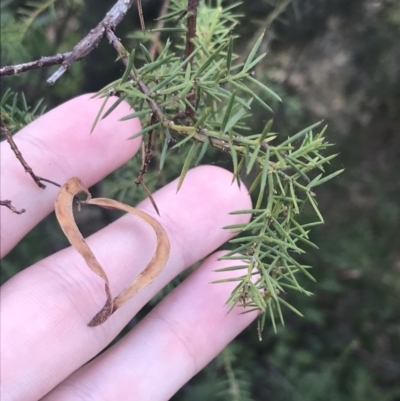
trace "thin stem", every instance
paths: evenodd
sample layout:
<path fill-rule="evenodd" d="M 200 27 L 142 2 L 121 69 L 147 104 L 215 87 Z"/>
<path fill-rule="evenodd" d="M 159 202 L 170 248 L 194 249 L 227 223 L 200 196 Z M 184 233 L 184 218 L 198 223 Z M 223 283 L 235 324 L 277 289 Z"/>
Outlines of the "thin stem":
<path fill-rule="evenodd" d="M 142 164 L 140 173 L 135 182 L 138 185 L 142 185 L 150 200 L 158 215 L 159 214 L 159 210 L 149 190 L 144 182 L 144 175 L 147 171 L 149 165 L 153 154 L 152 146 L 153 140 L 153 133 L 151 130 L 148 135 L 148 140 L 146 145 L 142 144 Z M 138 79 L 131 70 L 129 75 L 137 84 L 140 91 L 147 96 L 146 100 L 152 110 L 153 114 L 151 121 L 151 125 L 158 121 L 163 122 L 165 119 L 160 107 L 154 100 L 150 99 L 151 92 L 144 82 Z M 105 35 L 117 52 L 126 68 L 129 64 L 129 60 L 128 53 L 120 41 L 112 30 L 106 29 Z"/>
<path fill-rule="evenodd" d="M 152 37 L 152 44 L 150 49 L 149 52 L 151 58 L 153 61 L 156 53 L 156 52 L 161 53 L 162 49 L 161 43 L 160 42 L 160 38 L 161 34 L 160 30 L 164 27 L 165 21 L 166 20 L 162 19 L 157 22 L 157 23 L 156 27 L 157 31 Z M 170 3 L 171 0 L 164 0 L 164 2 L 160 13 L 160 17 L 166 14 L 168 10 Z"/>
<path fill-rule="evenodd" d="M 188 13 L 192 14 L 187 18 L 187 32 L 186 36 L 185 59 L 187 59 L 192 54 L 195 48 L 194 45 L 194 39 L 196 38 L 197 22 L 197 9 L 199 4 L 199 0 L 188 0 L 187 14 Z M 193 118 L 195 115 L 194 105 L 196 104 L 196 91 L 191 91 L 187 98 L 189 102 L 193 107 L 193 108 L 187 105 L 185 111 L 185 117 Z M 192 63 L 193 59 L 189 61 Z"/>
<path fill-rule="evenodd" d="M 11 75 L 30 70 L 58 64 L 63 64 L 47 81 L 52 86 L 71 66 L 74 62 L 82 59 L 94 50 L 98 45 L 105 33 L 106 29 L 115 29 L 118 24 L 120 23 L 135 0 L 118 0 L 96 27 L 91 30 L 81 41 L 79 41 L 72 51 L 67 53 L 51 57 L 43 57 L 39 60 L 33 62 L 12 66 L 3 67 L 0 71 L 0 76 L 7 75 Z"/>
<path fill-rule="evenodd" d="M 62 65 L 47 81 L 52 86 L 70 67 L 76 60 L 83 58 L 96 48 L 103 37 L 106 31 L 111 29 L 114 30 L 124 17 L 132 5 L 135 0 L 118 0 L 115 4 L 98 25 L 94 28 L 76 45 L 68 58 L 64 61 Z"/>
<path fill-rule="evenodd" d="M 148 134 L 148 139 L 146 145 L 142 141 L 142 163 L 140 173 L 135 182 L 138 185 L 142 185 L 152 204 L 154 208 L 158 215 L 160 215 L 159 210 L 150 191 L 147 187 L 144 182 L 144 175 L 147 173 L 149 164 L 150 164 L 153 154 L 153 129 Z M 156 122 L 156 118 L 153 113 L 150 125 L 152 125 Z"/>
<path fill-rule="evenodd" d="M 41 181 L 43 181 L 51 184 L 57 187 L 61 188 L 61 185 L 51 180 L 41 177 L 37 176 L 37 178 Z"/>
<path fill-rule="evenodd" d="M 185 59 L 189 57 L 193 53 L 194 49 L 194 44 L 192 40 L 196 38 L 197 20 L 197 9 L 199 4 L 199 0 L 188 0 L 187 14 L 188 13 L 192 14 L 187 18 L 187 29 L 186 40 L 185 55 Z"/>
<path fill-rule="evenodd" d="M 14 75 L 31 70 L 62 64 L 66 60 L 71 56 L 72 52 L 67 52 L 62 54 L 58 54 L 54 56 L 42 57 L 38 60 L 30 62 L 9 66 L 7 66 L 0 68 L 0 76 Z M 76 59 L 77 61 L 81 59 Z"/>
<path fill-rule="evenodd" d="M 153 130 L 151 130 L 148 134 L 148 139 L 146 144 L 145 146 L 143 142 L 142 144 L 142 164 L 140 172 L 140 174 L 134 183 L 139 184 L 143 181 L 144 174 L 146 174 L 148 169 L 148 167 L 151 161 L 153 153 L 152 147 L 153 141 Z M 150 123 L 151 125 L 155 124 L 156 120 L 157 119 L 153 116 Z"/>
<path fill-rule="evenodd" d="M 155 101 L 150 98 L 151 92 L 148 88 L 143 81 L 137 79 L 137 77 L 132 73 L 134 72 L 130 72 L 130 78 L 137 82 L 138 87 L 140 91 L 148 97 L 146 100 L 152 110 L 158 121 L 164 121 L 165 119 L 160 107 Z M 109 29 L 106 29 L 106 36 L 109 41 L 113 46 L 117 52 L 125 67 L 127 67 L 129 63 L 129 59 L 128 54 L 124 47 L 113 31 Z"/>
<path fill-rule="evenodd" d="M 43 189 L 47 187 L 41 182 L 40 177 L 36 176 L 33 171 L 32 169 L 27 163 L 23 157 L 20 151 L 15 143 L 13 138 L 10 132 L 4 122 L 0 117 L 0 130 L 5 134 L 7 142 L 8 142 L 12 150 L 24 168 L 26 172 L 30 174 L 32 178 L 39 187 Z"/>
<path fill-rule="evenodd" d="M 251 49 L 254 45 L 254 44 L 263 32 L 267 32 L 269 29 L 272 22 L 276 20 L 280 15 L 280 14 L 284 12 L 287 7 L 292 1 L 293 0 L 283 0 L 282 2 L 277 4 L 276 8 L 269 14 L 265 20 L 266 21 L 261 21 L 260 26 L 260 28 L 256 31 L 251 40 L 248 41 L 247 53 L 251 51 Z"/>
<path fill-rule="evenodd" d="M 9 200 L 0 200 L 0 206 L 4 206 L 11 210 L 13 213 L 20 214 L 24 213 L 26 210 L 24 209 L 18 210 L 13 206 L 11 201 Z"/>
<path fill-rule="evenodd" d="M 147 33 L 146 32 L 144 19 L 143 14 L 143 12 L 141 0 L 137 0 L 137 7 L 140 21 L 141 27 L 143 34 Z"/>

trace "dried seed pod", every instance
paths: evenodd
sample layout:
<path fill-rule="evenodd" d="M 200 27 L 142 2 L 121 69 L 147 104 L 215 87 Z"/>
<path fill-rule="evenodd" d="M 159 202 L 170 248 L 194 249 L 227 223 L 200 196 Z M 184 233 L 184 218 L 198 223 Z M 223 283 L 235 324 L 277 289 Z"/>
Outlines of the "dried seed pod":
<path fill-rule="evenodd" d="M 99 325 L 105 322 L 121 305 L 154 280 L 161 271 L 169 257 L 170 246 L 167 234 L 159 222 L 146 213 L 135 208 L 117 201 L 106 198 L 92 198 L 87 188 L 79 178 L 74 177 L 70 179 L 61 187 L 55 203 L 55 210 L 58 221 L 62 229 L 72 246 L 81 254 L 89 268 L 105 280 L 105 290 L 107 297 L 105 305 L 95 316 L 89 323 L 91 327 Z M 77 226 L 74 218 L 72 206 L 74 197 L 83 191 L 87 196 L 86 201 L 80 201 L 80 204 L 91 204 L 110 209 L 116 209 L 125 211 L 138 216 L 151 226 L 156 235 L 157 241 L 156 249 L 153 257 L 144 270 L 113 300 L 111 295 L 108 278 L 104 270 L 89 247 L 88 247 Z"/>

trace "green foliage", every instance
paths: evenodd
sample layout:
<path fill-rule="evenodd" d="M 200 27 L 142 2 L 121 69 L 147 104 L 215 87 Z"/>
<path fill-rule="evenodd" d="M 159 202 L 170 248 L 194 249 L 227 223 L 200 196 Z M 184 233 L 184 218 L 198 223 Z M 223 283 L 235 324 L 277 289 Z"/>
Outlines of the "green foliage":
<path fill-rule="evenodd" d="M 274 400 L 279 401 L 317 401 L 321 400 L 338 401 L 346 400 L 357 401 L 391 401 L 396 399 L 400 394 L 399 390 L 390 390 L 383 393 L 372 379 L 367 369 L 361 368 L 354 370 L 349 373 L 348 367 L 351 362 L 351 357 L 354 356 L 354 351 L 357 347 L 356 343 L 351 343 L 331 364 L 321 364 L 319 371 L 307 368 L 308 363 L 312 360 L 311 353 L 307 351 L 298 352 L 291 368 L 285 370 L 285 376 L 280 371 L 273 371 L 269 377 L 269 382 L 270 388 L 274 395 Z M 345 386 L 342 383 L 342 377 L 349 374 L 351 376 Z"/>
<path fill-rule="evenodd" d="M 137 50 L 130 53 L 121 47 L 119 58 L 129 58 L 125 72 L 121 78 L 99 91 L 98 96 L 106 98 L 95 122 L 103 115 L 108 115 L 123 98 L 137 111 L 123 119 L 141 117 L 143 129 L 132 137 L 151 135 L 164 145 L 161 164 L 168 163 L 168 142 L 176 142 L 172 149 L 189 147 L 181 170 L 178 189 L 182 186 L 187 171 L 202 160 L 208 149 L 212 147 L 231 154 L 234 178 L 240 186 L 241 174 L 255 177 L 250 183 L 249 192 L 258 191 L 255 209 L 233 212 L 253 215 L 251 223 L 224 227 L 239 233 L 239 237 L 230 241 L 234 249 L 221 259 L 232 260 L 233 266 L 222 270 L 244 271 L 242 275 L 216 282 L 234 281 L 238 283 L 227 303 L 231 309 L 240 302 L 248 311 L 258 310 L 262 313 L 260 331 L 264 328 L 265 319 L 268 315 L 276 331 L 276 319 L 283 323 L 282 305 L 301 315 L 299 311 L 285 300 L 285 294 L 290 289 L 308 295 L 312 294 L 301 286 L 296 278 L 296 273 L 302 273 L 310 279 L 314 280 L 309 272 L 310 266 L 299 263 L 293 255 L 305 253 L 303 247 L 314 246 L 308 235 L 310 226 L 323 223 L 313 188 L 338 175 L 342 170 L 326 175 L 324 168 L 336 155 L 324 155 L 324 150 L 331 145 L 324 139 L 325 127 L 317 134 L 312 133 L 321 123 L 315 124 L 280 142 L 272 130 L 272 121 L 268 122 L 260 134 L 247 135 L 249 119 L 253 116 L 252 106 L 257 104 L 269 114 L 272 109 L 263 99 L 268 98 L 275 102 L 282 101 L 279 96 L 255 77 L 253 70 L 266 54 L 257 55 L 264 35 L 260 35 L 242 63 L 234 52 L 234 37 L 230 34 L 240 17 L 232 12 L 238 4 L 223 8 L 221 2 L 200 2 L 197 21 L 197 37 L 193 39 L 194 51 L 182 62 L 180 55 L 185 39 L 185 17 L 179 23 L 184 34 L 180 41 L 168 39 L 158 58 L 152 61 L 144 45 L 140 45 L 143 62 L 137 59 Z M 170 13 L 163 17 L 166 23 L 176 27 L 176 16 L 185 11 L 186 1 L 174 0 Z M 315 222 L 302 224 L 299 220 L 298 215 L 310 205 L 317 218 Z M 110 108 L 105 109 L 110 94 L 117 94 L 120 98 Z M 171 32 L 168 25 L 162 32 Z"/>
<path fill-rule="evenodd" d="M 28 31 L 34 23 L 36 27 L 48 23 L 49 19 L 54 18 L 54 12 L 52 12 L 56 0 L 46 0 L 42 1 L 32 1 L 26 2 L 23 6 L 19 7 L 16 13 L 14 13 L 7 7 L 10 2 L 6 2 L 0 6 L 1 8 L 1 53 L 4 58 L 2 61 L 8 62 L 17 60 L 27 56 L 28 54 L 23 46 L 23 42 Z M 47 16 L 39 22 L 38 18 L 39 16 L 46 12 L 48 12 Z"/>
<path fill-rule="evenodd" d="M 18 94 L 19 93 L 14 93 L 8 88 L 0 100 L 0 117 L 9 129 L 11 133 L 15 133 L 38 117 L 43 114 L 46 108 L 43 104 L 43 99 L 39 100 L 34 106 L 28 106 L 24 93 Z"/>
<path fill-rule="evenodd" d="M 174 397 L 174 400 L 185 401 L 205 400 L 210 401 L 253 401 L 257 400 L 252 396 L 251 381 L 251 376 L 246 370 L 240 367 L 240 362 L 238 359 L 239 351 L 238 347 L 234 345 L 230 345 L 222 351 L 220 355 L 194 380 L 189 385 L 187 391 L 183 391 Z"/>

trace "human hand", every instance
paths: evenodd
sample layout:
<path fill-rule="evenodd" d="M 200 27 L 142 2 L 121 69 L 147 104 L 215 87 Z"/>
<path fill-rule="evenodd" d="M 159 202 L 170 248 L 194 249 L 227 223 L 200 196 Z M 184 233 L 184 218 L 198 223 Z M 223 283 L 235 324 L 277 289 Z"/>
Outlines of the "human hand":
<path fill-rule="evenodd" d="M 163 270 L 153 283 L 143 289 L 119 309 L 102 325 L 93 328 L 86 325 L 105 303 L 104 282 L 87 268 L 82 257 L 71 246 L 46 258 L 19 273 L 1 287 L 1 401 L 58 400 L 167 400 L 183 385 L 212 359 L 241 331 L 256 317 L 254 313 L 242 315 L 239 307 L 228 314 L 224 304 L 234 286 L 227 284 L 214 285 L 209 282 L 225 277 L 223 273 L 214 273 L 215 269 L 229 266 L 229 261 L 217 261 L 221 253 L 213 254 L 203 261 L 199 268 L 161 302 L 120 341 L 99 356 L 94 357 L 106 347 L 141 308 L 165 285 L 186 268 L 205 257 L 234 235 L 221 227 L 245 222 L 246 215 L 229 215 L 230 211 L 250 208 L 250 200 L 246 190 L 231 183 L 231 174 L 221 168 L 205 166 L 190 170 L 180 191 L 176 193 L 177 183 L 173 182 L 155 193 L 154 197 L 162 217 L 156 216 L 149 200 L 142 202 L 138 207 L 158 219 L 168 234 L 171 247 L 169 259 Z M 77 176 L 89 187 L 131 158 L 139 148 L 140 139 L 126 140 L 141 128 L 138 120 L 117 121 L 129 112 L 129 106 L 123 103 L 108 117 L 100 122 L 91 135 L 89 131 L 102 102 L 85 95 L 64 104 L 35 121 L 14 137 L 18 147 L 36 174 L 62 184 L 70 177 Z M 126 215 L 87 239 L 88 244 L 109 276 L 112 294 L 117 294 L 142 271 L 154 253 L 155 235 L 148 226 L 133 216 Z M 19 215 L 1 207 L 1 257 L 8 253 L 29 231 L 53 210 L 58 189 L 50 185 L 44 190 L 40 189 L 26 173 L 7 144 L 3 142 L 1 146 L 1 199 L 11 199 L 16 208 L 26 208 L 26 213 Z"/>

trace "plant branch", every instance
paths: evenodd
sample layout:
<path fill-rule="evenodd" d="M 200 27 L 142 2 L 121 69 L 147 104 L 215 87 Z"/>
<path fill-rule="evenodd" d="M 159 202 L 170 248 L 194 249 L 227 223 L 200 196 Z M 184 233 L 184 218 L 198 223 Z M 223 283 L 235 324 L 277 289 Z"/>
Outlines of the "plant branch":
<path fill-rule="evenodd" d="M 246 51 L 249 52 L 253 46 L 254 44 L 263 32 L 268 32 L 271 25 L 286 9 L 291 2 L 293 1 L 291 0 L 284 0 L 276 6 L 276 8 L 269 14 L 265 20 L 261 22 L 260 27 L 261 28 L 257 29 L 251 40 L 248 41 L 248 45 Z"/>
<path fill-rule="evenodd" d="M 149 52 L 151 58 L 153 61 L 156 53 L 156 52 L 161 53 L 162 49 L 161 43 L 160 42 L 160 38 L 161 34 L 160 30 L 164 27 L 165 21 L 166 20 L 162 19 L 157 22 L 157 23 L 156 27 L 157 31 L 152 37 L 152 44 L 150 49 Z M 166 14 L 168 10 L 170 3 L 171 0 L 164 0 L 164 2 L 160 13 L 160 17 Z"/>
<path fill-rule="evenodd" d="M 192 54 L 195 49 L 193 40 L 196 38 L 197 22 L 197 9 L 199 4 L 199 0 L 188 0 L 188 4 L 187 13 L 191 15 L 187 19 L 187 32 L 186 36 L 185 59 L 187 59 Z M 196 102 L 196 92 L 194 91 L 188 95 L 187 99 L 189 103 L 193 106 L 193 108 L 187 105 L 185 111 L 185 116 L 191 118 L 195 116 L 194 106 Z M 190 63 L 194 62 L 190 59 Z"/>
<path fill-rule="evenodd" d="M 152 204 L 158 215 L 160 215 L 159 210 L 150 191 L 147 187 L 144 182 L 144 175 L 147 173 L 149 164 L 150 164 L 153 154 L 153 129 L 148 134 L 146 146 L 142 141 L 142 163 L 139 176 L 136 178 L 135 183 L 138 185 L 142 185 Z M 153 124 L 157 121 L 153 113 L 153 116 L 151 120 L 151 124 Z"/>
<path fill-rule="evenodd" d="M 118 0 L 112 8 L 107 13 L 100 23 L 94 28 L 76 45 L 72 51 L 58 55 L 49 57 L 43 57 L 39 60 L 14 66 L 7 66 L 0 69 L 0 76 L 12 75 L 34 69 L 60 64 L 61 66 L 47 81 L 51 86 L 69 69 L 74 62 L 82 59 L 95 49 L 104 36 L 106 29 L 110 29 L 114 30 L 124 17 L 134 2 L 136 0 Z"/>
<path fill-rule="evenodd" d="M 15 143 L 10 131 L 8 129 L 3 120 L 3 119 L 0 118 L 0 130 L 5 134 L 6 138 L 6 139 L 17 158 L 20 162 L 24 168 L 26 172 L 30 174 L 32 178 L 39 187 L 43 189 L 47 187 L 41 182 L 41 178 L 35 175 L 32 169 L 27 163 L 23 157 L 20 151 Z"/>
<path fill-rule="evenodd" d="M 42 57 L 38 60 L 30 62 L 9 66 L 7 66 L 0 68 L 0 76 L 16 75 L 17 74 L 31 70 L 62 64 L 64 62 L 71 56 L 72 52 L 67 52 L 62 54 L 58 54 L 54 56 L 46 56 Z"/>
<path fill-rule="evenodd" d="M 131 79 L 133 79 L 137 84 L 139 90 L 148 97 L 147 102 L 152 110 L 153 114 L 156 116 L 157 120 L 161 122 L 165 120 L 163 113 L 159 105 L 155 101 L 151 99 L 151 92 L 144 82 L 140 80 L 136 77 L 132 71 L 129 74 Z M 112 29 L 106 29 L 105 35 L 109 41 L 113 46 L 117 52 L 125 67 L 127 67 L 129 63 L 129 55 L 125 48 L 115 34 Z"/>
<path fill-rule="evenodd" d="M 199 0 L 188 0 L 187 14 L 191 13 L 187 20 L 187 29 L 186 40 L 185 55 L 185 59 L 189 57 L 193 53 L 194 49 L 194 44 L 192 40 L 196 38 L 197 18 L 197 9 L 199 4 Z"/>
<path fill-rule="evenodd" d="M 51 85 L 55 83 L 70 67 L 75 61 L 83 58 L 96 48 L 103 37 L 106 30 L 114 30 L 124 17 L 132 5 L 135 0 L 118 0 L 117 2 L 106 15 L 101 22 L 84 37 L 74 48 L 70 55 L 62 64 L 62 66 L 46 81 Z"/>
<path fill-rule="evenodd" d="M 137 0 L 137 5 L 138 11 L 141 27 L 143 34 L 147 33 L 146 32 L 145 28 L 145 24 L 143 15 L 143 11 L 142 7 L 141 0 Z"/>
<path fill-rule="evenodd" d="M 24 213 L 26 210 L 24 209 L 18 210 L 13 206 L 11 201 L 9 200 L 0 200 L 0 206 L 4 206 L 11 210 L 13 213 L 20 214 Z"/>
<path fill-rule="evenodd" d="M 152 146 L 153 142 L 153 131 L 148 132 L 148 140 L 146 145 L 142 144 L 142 164 L 140 173 L 135 182 L 138 185 L 142 185 L 158 215 L 160 215 L 159 210 L 149 190 L 144 182 L 144 175 L 147 171 L 149 165 L 153 154 Z M 147 96 L 147 102 L 152 110 L 153 114 L 151 120 L 151 124 L 153 124 L 157 121 L 163 122 L 165 119 L 160 107 L 155 101 L 151 99 L 151 92 L 144 82 L 138 79 L 131 70 L 129 73 L 130 78 L 136 82 L 140 91 Z M 128 67 L 129 63 L 129 54 L 111 29 L 106 29 L 106 37 L 116 50 L 125 67 Z"/>
<path fill-rule="evenodd" d="M 12 150 L 24 168 L 26 172 L 30 174 L 32 178 L 35 182 L 40 188 L 44 189 L 47 187 L 41 182 L 43 181 L 49 183 L 58 187 L 61 187 L 61 185 L 51 180 L 38 176 L 34 173 L 32 169 L 27 163 L 23 157 L 15 142 L 11 133 L 4 122 L 2 118 L 0 118 L 0 130 L 5 134 L 7 142 L 8 142 Z M 2 201 L 5 202 L 7 201 Z"/>
<path fill-rule="evenodd" d="M 152 146 L 153 148 L 153 130 L 151 130 L 148 134 L 148 139 L 146 144 L 145 146 L 143 141 L 142 144 L 142 163 L 139 176 L 138 177 L 135 181 L 136 184 L 141 184 L 143 181 L 144 174 L 146 174 L 147 173 L 149 164 L 150 164 L 153 153 Z M 151 120 L 151 125 L 153 125 L 156 121 L 155 117 L 153 116 Z"/>

